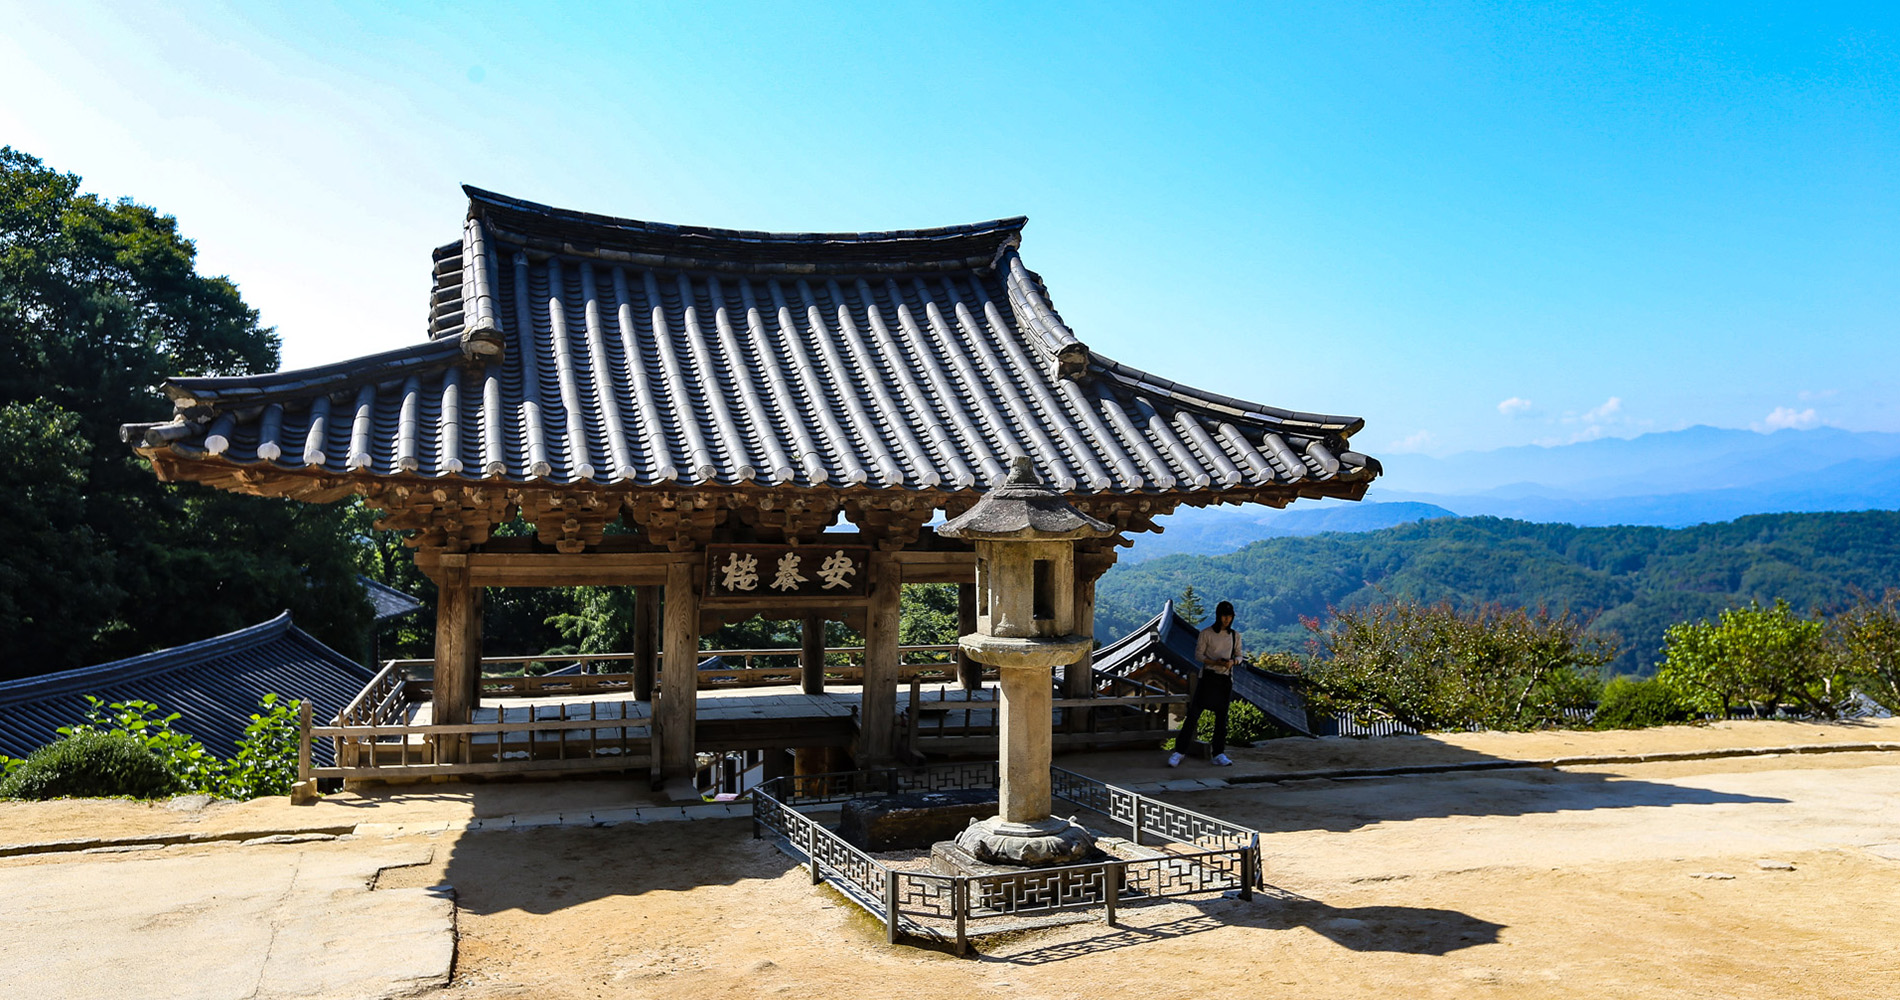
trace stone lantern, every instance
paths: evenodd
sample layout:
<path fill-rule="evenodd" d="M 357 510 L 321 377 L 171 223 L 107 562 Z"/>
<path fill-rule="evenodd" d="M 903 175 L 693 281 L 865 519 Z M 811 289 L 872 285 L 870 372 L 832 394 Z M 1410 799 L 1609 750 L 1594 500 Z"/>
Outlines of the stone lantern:
<path fill-rule="evenodd" d="M 972 541 L 976 552 L 977 631 L 960 637 L 961 648 L 974 660 L 997 667 L 1001 681 L 999 815 L 970 825 L 956 840 L 956 845 L 984 862 L 1029 865 L 1063 864 L 1081 858 L 1093 845 L 1080 825 L 1050 815 L 1053 668 L 1058 664 L 1077 664 L 1090 650 L 1092 639 L 1078 633 L 1074 619 L 1075 541 L 1111 536 L 1116 529 L 1083 513 L 1038 478 L 1028 457 L 1014 458 L 1008 479 L 965 513 L 938 528 L 938 536 Z"/>

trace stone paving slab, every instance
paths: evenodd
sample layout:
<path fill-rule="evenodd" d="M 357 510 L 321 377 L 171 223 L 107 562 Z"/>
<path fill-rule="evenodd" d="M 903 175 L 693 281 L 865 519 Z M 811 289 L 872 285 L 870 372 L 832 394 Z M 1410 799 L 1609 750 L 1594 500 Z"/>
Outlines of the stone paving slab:
<path fill-rule="evenodd" d="M 8 996 L 46 1000 L 120 1000 L 125 997 L 206 1000 L 295 997 L 313 1000 L 396 997 L 448 983 L 455 946 L 454 900 L 443 891 L 422 889 L 369 890 L 380 869 L 428 863 L 434 846 L 417 842 L 405 845 L 291 846 L 0 867 L 0 979 Z"/>

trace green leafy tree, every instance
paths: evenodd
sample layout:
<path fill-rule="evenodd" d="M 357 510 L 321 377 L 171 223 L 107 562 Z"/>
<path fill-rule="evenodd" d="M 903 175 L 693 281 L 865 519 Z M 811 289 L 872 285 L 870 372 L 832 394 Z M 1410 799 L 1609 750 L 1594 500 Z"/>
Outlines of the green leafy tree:
<path fill-rule="evenodd" d="M 1890 712 L 1900 713 L 1900 590 L 1888 590 L 1881 601 L 1870 600 L 1863 596 L 1855 607 L 1837 617 L 1832 623 L 1839 660 L 1850 673 L 1857 688 Z"/>
<path fill-rule="evenodd" d="M 1565 721 L 1564 710 L 1580 708 L 1595 700 L 1602 665 L 1614 657 L 1614 645 L 1587 632 L 1582 621 L 1572 615 L 1488 606 L 1467 613 L 1446 602 L 1430 605 L 1397 601 L 1366 608 L 1339 611 L 1324 624 L 1310 624 L 1317 634 L 1312 655 L 1300 665 L 1307 684 L 1318 689 L 1317 704 L 1363 716 L 1393 718 L 1421 731 L 1465 728 L 1474 725 L 1495 729 L 1519 729 Z"/>
<path fill-rule="evenodd" d="M 1723 611 L 1715 622 L 1692 622 L 1673 626 L 1665 633 L 1665 659 L 1658 675 L 1685 702 L 1701 711 L 1727 713 L 1737 703 L 1753 703 L 1772 709 L 1785 704 L 1796 704 L 1810 714 L 1828 717 L 1838 715 L 1851 694 L 1851 685 L 1828 647 L 1823 620 L 1795 615 L 1786 601 L 1778 600 L 1766 608 L 1758 604 Z"/>
<path fill-rule="evenodd" d="M 173 218 L 127 200 L 111 203 L 79 191 L 79 177 L 52 170 L 24 152 L 0 147 L 0 358 L 0 438 L 19 447 L 0 473 L 8 507 L 0 521 L 0 608 L 20 612 L 0 615 L 0 643 L 13 652 L 0 672 L 17 676 L 71 667 L 199 639 L 291 610 L 302 627 L 340 649 L 359 649 L 368 616 L 342 514 L 331 508 L 228 494 L 193 485 L 162 485 L 117 438 L 120 423 L 164 419 L 172 408 L 156 387 L 171 374 L 229 375 L 269 371 L 278 364 L 278 343 L 228 279 L 197 274 L 194 249 Z"/>

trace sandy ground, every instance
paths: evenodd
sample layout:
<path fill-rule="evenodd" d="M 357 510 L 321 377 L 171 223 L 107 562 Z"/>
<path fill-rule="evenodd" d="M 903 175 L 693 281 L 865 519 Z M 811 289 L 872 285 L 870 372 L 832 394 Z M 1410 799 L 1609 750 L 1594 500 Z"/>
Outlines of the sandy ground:
<path fill-rule="evenodd" d="M 1261 828 L 1271 890 L 1248 902 L 1211 897 L 1124 909 L 1121 929 L 1086 923 L 984 941 L 972 957 L 884 944 L 882 928 L 733 820 L 372 838 L 306 847 L 308 852 L 368 852 L 428 844 L 427 860 L 382 867 L 377 892 L 453 884 L 457 898 L 455 977 L 424 995 L 453 998 L 966 996 L 1204 998 L 1237 997 L 1900 997 L 1900 752 L 1846 752 L 1546 769 L 1528 768 L 1394 778 L 1268 782 L 1168 796 L 1186 806 Z M 1338 767 L 1900 739 L 1894 723 L 1831 726 L 1754 722 L 1631 733 L 1475 734 L 1448 738 L 1294 741 L 1239 752 L 1235 772 L 1258 776 Z M 547 810 L 544 797 L 629 796 L 616 782 L 430 790 L 320 805 L 378 823 L 419 814 Z M 126 820 L 139 829 L 227 823 L 261 826 L 292 806 L 270 803 L 181 812 L 119 803 L 71 804 L 96 836 Z M 1201 765 L 1170 772 L 1151 753 L 1067 757 L 1058 762 L 1112 781 L 1137 783 L 1189 772 L 1229 776 Z M 35 838 L 63 804 L 0 809 L 0 841 Z M 0 876 L 57 867 L 129 867 L 122 857 L 0 860 Z M 261 849 L 185 845 L 151 853 L 186 858 Z"/>

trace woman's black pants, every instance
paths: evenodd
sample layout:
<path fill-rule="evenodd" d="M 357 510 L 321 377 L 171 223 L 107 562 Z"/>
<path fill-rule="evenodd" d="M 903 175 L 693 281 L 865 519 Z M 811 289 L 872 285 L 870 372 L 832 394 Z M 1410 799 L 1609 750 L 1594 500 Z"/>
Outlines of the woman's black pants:
<path fill-rule="evenodd" d="M 1188 742 L 1193 739 L 1200 714 L 1204 711 L 1212 711 L 1216 719 L 1211 744 L 1211 752 L 1216 755 L 1224 752 L 1230 705 L 1232 698 L 1231 675 L 1203 669 L 1195 682 L 1182 727 L 1175 737 L 1175 750 L 1184 753 Z"/>

